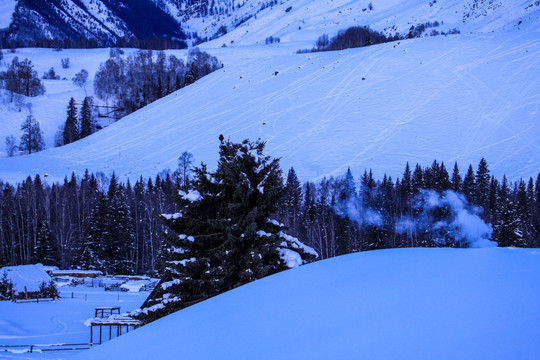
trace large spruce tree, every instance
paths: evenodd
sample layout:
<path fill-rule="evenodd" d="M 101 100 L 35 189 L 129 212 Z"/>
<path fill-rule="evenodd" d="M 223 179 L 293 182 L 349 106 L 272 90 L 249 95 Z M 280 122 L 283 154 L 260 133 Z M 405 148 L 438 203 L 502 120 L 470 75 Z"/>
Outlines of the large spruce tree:
<path fill-rule="evenodd" d="M 189 192 L 180 191 L 178 199 L 180 213 L 163 216 L 168 229 L 169 259 L 164 280 L 143 306 L 140 316 L 144 321 L 150 321 L 254 280 L 295 266 L 314 258 L 317 254 L 310 248 L 306 247 L 296 239 L 283 232 L 283 226 L 271 218 L 282 195 L 284 189 L 278 161 L 263 154 L 265 143 L 245 140 L 241 143 L 221 141 L 218 164 L 216 172 L 209 172 L 204 164 L 194 170 L 194 175 Z"/>

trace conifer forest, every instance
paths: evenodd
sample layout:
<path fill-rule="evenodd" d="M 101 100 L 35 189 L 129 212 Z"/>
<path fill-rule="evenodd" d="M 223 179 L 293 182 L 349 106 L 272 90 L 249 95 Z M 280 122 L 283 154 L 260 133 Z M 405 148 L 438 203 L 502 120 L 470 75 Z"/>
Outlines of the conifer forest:
<path fill-rule="evenodd" d="M 288 233 L 317 251 L 319 260 L 349 253 L 376 249 L 406 247 L 471 247 L 467 233 L 467 221 L 485 221 L 484 237 L 496 242 L 498 246 L 539 247 L 540 241 L 540 177 L 510 181 L 505 177 L 498 179 L 490 175 L 488 164 L 483 158 L 476 167 L 469 165 L 463 169 L 456 163 L 449 171 L 444 163 L 435 162 L 428 167 L 406 165 L 400 178 L 393 179 L 386 175 L 377 180 L 369 170 L 358 179 L 351 175 L 359 169 L 350 169 L 340 177 L 325 178 L 317 182 L 300 183 L 292 167 L 285 177 L 281 170 L 276 172 L 275 187 L 277 202 L 271 217 L 286 228 Z M 165 171 L 154 178 L 140 178 L 134 182 L 121 183 L 114 174 L 110 178 L 101 173 L 96 174 L 86 173 L 81 178 L 74 174 L 62 183 L 50 183 L 38 175 L 16 184 L 0 182 L 0 266 L 39 263 L 65 268 L 98 269 L 110 274 L 142 274 L 161 275 L 171 245 L 166 241 L 167 219 L 160 215 L 177 213 L 182 205 L 181 194 L 188 194 L 204 169 L 193 168 L 193 154 L 185 152 L 179 158 L 179 167 L 174 171 Z"/>

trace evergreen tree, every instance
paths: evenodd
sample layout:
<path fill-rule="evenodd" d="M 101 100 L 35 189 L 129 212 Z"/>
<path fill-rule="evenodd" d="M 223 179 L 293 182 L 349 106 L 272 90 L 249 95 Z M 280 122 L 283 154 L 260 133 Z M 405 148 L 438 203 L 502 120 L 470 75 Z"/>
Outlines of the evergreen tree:
<path fill-rule="evenodd" d="M 412 194 L 411 173 L 409 164 L 407 161 L 406 165 L 401 183 L 401 197 L 404 204 L 406 202 L 411 198 Z"/>
<path fill-rule="evenodd" d="M 455 162 L 450 182 L 450 189 L 455 192 L 460 192 L 461 190 L 461 184 L 462 180 L 460 175 L 458 166 L 457 162 Z"/>
<path fill-rule="evenodd" d="M 339 199 L 340 201 L 344 201 L 355 197 L 356 195 L 356 187 L 353 175 L 349 167 L 347 170 L 343 183 L 342 190 L 341 190 Z"/>
<path fill-rule="evenodd" d="M 88 97 L 85 97 L 80 112 L 80 139 L 84 138 L 90 135 L 95 132 L 95 125 L 92 118 L 92 98 Z"/>
<path fill-rule="evenodd" d="M 448 172 L 446 169 L 444 162 L 441 162 L 437 176 L 437 186 L 436 190 L 440 192 L 448 190 L 450 187 L 450 181 Z"/>
<path fill-rule="evenodd" d="M 101 192 L 91 212 L 90 217 L 88 221 L 86 234 L 87 234 L 82 245 L 82 251 L 75 261 L 76 268 L 90 270 L 105 270 L 105 265 L 103 259 L 107 257 L 105 245 L 107 244 L 106 226 L 108 213 L 107 214 L 108 205 L 107 198 Z"/>
<path fill-rule="evenodd" d="M 298 233 L 301 221 L 302 190 L 302 186 L 297 177 L 295 170 L 291 167 L 288 173 L 284 193 L 281 204 L 285 225 L 294 232 Z"/>
<path fill-rule="evenodd" d="M 155 295 L 144 303 L 140 318 L 150 321 L 248 282 L 302 263 L 302 259 L 313 258 L 312 252 L 297 240 L 283 233 L 282 228 L 277 222 L 270 219 L 283 192 L 283 186 L 278 161 L 263 154 L 264 143 L 244 141 L 240 143 L 221 142 L 217 170 L 210 174 L 204 164 L 194 170 L 195 175 L 189 192 L 181 192 L 177 201 L 181 212 L 163 217 L 168 229 L 167 240 L 171 257 L 167 264 L 167 276 Z"/>
<path fill-rule="evenodd" d="M 530 223 L 531 215 L 527 194 L 525 182 L 522 180 L 520 180 L 518 186 L 516 206 L 515 208 L 516 214 L 516 234 L 518 237 L 517 242 L 514 246 L 525 247 L 529 247 L 534 243 L 533 235 Z"/>
<path fill-rule="evenodd" d="M 0 300 L 7 300 L 11 299 L 11 295 L 14 285 L 10 279 L 8 277 L 7 271 L 2 271 L 0 278 Z"/>
<path fill-rule="evenodd" d="M 494 225 L 493 238 L 497 242 L 499 247 L 516 246 L 519 242 L 519 235 L 517 231 L 517 224 L 518 218 L 514 203 L 510 198 L 510 192 L 506 176 L 503 177 L 499 193 L 499 203 L 498 207 L 497 221 Z"/>
<path fill-rule="evenodd" d="M 490 178 L 488 166 L 486 161 L 483 157 L 479 162 L 475 180 L 475 184 L 474 203 L 484 208 L 488 207 L 489 195 L 489 190 Z"/>
<path fill-rule="evenodd" d="M 533 204 L 534 202 L 532 213 L 532 225 L 534 233 L 534 247 L 540 247 L 540 172 L 536 178 L 534 190 L 533 195 Z"/>
<path fill-rule="evenodd" d="M 67 114 L 67 119 L 66 119 L 63 131 L 63 144 L 66 145 L 75 141 L 79 139 L 79 135 L 77 115 L 77 111 L 74 98 L 71 98 L 68 105 Z"/>
<path fill-rule="evenodd" d="M 472 165 L 469 165 L 467 172 L 463 179 L 462 187 L 462 191 L 465 196 L 466 196 L 467 200 L 471 202 L 474 200 L 475 188 L 475 178 L 474 171 L 472 167 Z"/>
<path fill-rule="evenodd" d="M 126 190 L 122 185 L 118 185 L 114 173 L 111 182 L 111 186 L 109 187 L 107 212 L 105 248 L 107 254 L 104 258 L 107 262 L 107 271 L 116 274 L 133 274 L 134 270 L 133 257 L 134 239 L 131 218 L 131 214 L 126 201 L 125 194 Z"/>
<path fill-rule="evenodd" d="M 46 220 L 42 220 L 40 224 L 38 232 L 36 238 L 36 244 L 34 250 L 34 262 L 39 262 L 45 265 L 54 266 L 58 266 L 59 264 L 58 248 L 57 248 L 55 240 L 49 226 L 48 222 Z"/>
<path fill-rule="evenodd" d="M 424 177 L 423 171 L 420 165 L 417 163 L 413 172 L 411 180 L 411 182 L 412 192 L 415 196 L 420 190 L 425 188 Z"/>
<path fill-rule="evenodd" d="M 20 141 L 19 149 L 26 151 L 29 153 L 36 152 L 40 151 L 44 149 L 45 145 L 43 137 L 43 133 L 40 128 L 39 122 L 31 115 L 28 115 L 26 119 L 21 126 L 22 135 Z"/>

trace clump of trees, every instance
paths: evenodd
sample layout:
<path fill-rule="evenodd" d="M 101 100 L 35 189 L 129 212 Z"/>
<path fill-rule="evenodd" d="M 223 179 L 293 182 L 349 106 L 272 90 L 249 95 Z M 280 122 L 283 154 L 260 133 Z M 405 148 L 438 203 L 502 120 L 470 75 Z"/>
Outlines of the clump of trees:
<path fill-rule="evenodd" d="M 54 67 L 51 67 L 47 72 L 46 71 L 42 77 L 43 79 L 58 80 L 60 79 L 60 76 L 56 74 Z"/>
<path fill-rule="evenodd" d="M 265 39 L 265 44 L 267 44 L 280 43 L 280 38 L 278 37 L 270 36 Z"/>
<path fill-rule="evenodd" d="M 361 26 L 354 26 L 345 30 L 339 31 L 338 34 L 331 38 L 330 39 L 326 33 L 319 37 L 315 44 L 315 47 L 310 50 L 300 50 L 299 53 L 341 50 L 351 48 L 355 48 L 367 46 L 393 41 L 399 39 L 398 35 L 392 37 L 388 37 L 382 33 L 371 29 L 367 26 L 359 27 Z"/>
<path fill-rule="evenodd" d="M 204 76 L 222 67 L 217 58 L 201 51 L 197 48 L 192 48 L 188 53 L 187 63 L 173 55 L 167 57 L 163 51 L 158 52 L 155 57 L 153 52 L 141 50 L 134 55 L 130 55 L 125 60 L 120 56 L 113 56 L 101 65 L 95 76 L 94 86 L 96 95 L 103 100 L 112 102 L 119 111 L 118 117 L 129 114 L 168 94 L 194 82 Z"/>
<path fill-rule="evenodd" d="M 342 50 L 352 48 L 357 48 L 399 40 L 422 37 L 428 29 L 438 27 L 440 25 L 438 21 L 428 22 L 414 26 L 413 24 L 406 35 L 402 35 L 398 33 L 388 36 L 381 32 L 378 32 L 366 26 L 354 26 L 347 29 L 339 31 L 336 35 L 331 38 L 326 34 L 321 35 L 317 40 L 314 47 L 310 50 L 299 50 L 298 53 L 315 52 Z M 457 34 L 461 32 L 455 28 L 446 32 L 433 29 L 429 35 L 431 36 Z"/>
<path fill-rule="evenodd" d="M 85 97 L 85 98 L 80 109 L 79 115 L 77 115 L 77 105 L 73 97 L 71 98 L 68 104 L 66 121 L 60 128 L 57 133 L 55 139 L 55 146 L 59 146 L 66 145 L 88 136 L 96 132 L 96 123 L 93 108 L 93 97 Z"/>
<path fill-rule="evenodd" d="M 16 93 L 27 97 L 34 97 L 45 93 L 45 89 L 38 76 L 31 61 L 26 58 L 22 61 L 18 61 L 18 57 L 14 57 L 8 68 L 8 70 L 0 73 L 0 79 L 2 87 L 6 89 L 10 94 L 10 101 L 12 102 Z"/>

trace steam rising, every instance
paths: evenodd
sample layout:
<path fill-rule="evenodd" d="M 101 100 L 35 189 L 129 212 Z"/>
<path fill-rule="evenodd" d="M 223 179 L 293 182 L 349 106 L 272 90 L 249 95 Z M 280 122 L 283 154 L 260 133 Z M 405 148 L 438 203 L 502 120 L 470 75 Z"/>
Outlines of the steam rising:
<path fill-rule="evenodd" d="M 421 190 L 415 198 L 412 206 L 414 215 L 402 215 L 399 219 L 395 219 L 393 223 L 394 231 L 400 234 L 405 234 L 411 237 L 415 234 L 430 234 L 434 243 L 442 246 L 450 244 L 459 246 L 476 248 L 483 247 L 495 247 L 496 243 L 490 240 L 493 230 L 490 224 L 485 223 L 480 216 L 482 209 L 469 204 L 463 195 L 449 190 L 439 193 L 433 190 Z M 361 226 L 366 225 L 384 226 L 384 216 L 373 208 L 365 207 L 359 197 L 354 196 L 338 205 L 338 212 L 356 222 Z"/>

